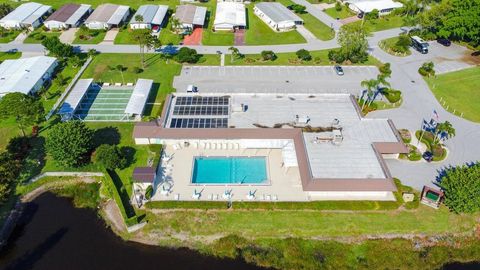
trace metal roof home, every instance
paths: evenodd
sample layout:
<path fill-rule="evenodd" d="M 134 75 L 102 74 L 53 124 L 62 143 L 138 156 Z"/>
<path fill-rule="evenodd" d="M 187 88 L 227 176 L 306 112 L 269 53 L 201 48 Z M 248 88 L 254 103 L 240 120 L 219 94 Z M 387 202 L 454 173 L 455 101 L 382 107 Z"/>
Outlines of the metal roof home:
<path fill-rule="evenodd" d="M 45 22 L 45 26 L 49 28 L 66 28 L 74 26 L 79 26 L 80 20 L 90 13 L 92 9 L 90 5 L 78 4 L 66 4 L 49 16 Z"/>
<path fill-rule="evenodd" d="M 372 11 L 376 8 L 380 13 L 381 14 L 385 14 L 390 13 L 393 9 L 403 7 L 403 3 L 397 2 L 390 0 L 349 0 L 344 2 L 349 3 L 349 8 L 354 11 L 356 12 L 363 13 L 367 13 Z"/>
<path fill-rule="evenodd" d="M 29 2 L 21 5 L 0 20 L 0 26 L 9 29 L 13 28 L 17 29 L 25 27 L 31 27 L 35 28 L 41 25 L 42 20 L 42 16 L 48 13 L 53 9 L 49 6 L 33 2 Z"/>
<path fill-rule="evenodd" d="M 54 69 L 57 65 L 57 61 L 55 57 L 40 56 L 36 56 L 38 57 L 24 58 L 13 60 L 6 60 L 0 64 L 0 96 L 13 92 L 20 92 L 25 94 L 29 94 L 37 91 L 43 84 L 47 80 L 51 77 Z"/>
<path fill-rule="evenodd" d="M 294 24 L 292 25 L 304 23 L 302 19 L 291 11 L 286 8 L 283 4 L 275 2 L 262 2 L 255 5 L 256 13 L 263 19 L 269 20 L 274 25 L 290 24 Z M 262 18 L 259 14 L 263 14 L 266 18 Z M 269 24 L 271 23 L 266 22 Z"/>
<path fill-rule="evenodd" d="M 218 2 L 217 5 L 214 23 L 214 28 L 217 30 L 232 30 L 235 28 L 239 27 L 241 28 L 246 27 L 246 16 L 245 5 L 240 3 L 228 2 Z"/>
<path fill-rule="evenodd" d="M 161 25 L 168 11 L 168 6 L 164 5 L 143 5 L 139 7 L 139 8 L 133 16 L 131 22 L 130 20 L 130 24 L 144 24 L 157 25 Z M 136 18 L 138 15 L 142 16 L 143 20 L 141 21 L 137 21 Z"/>
<path fill-rule="evenodd" d="M 179 6 L 178 6 L 174 15 L 182 24 L 186 24 L 203 26 L 205 20 L 207 9 L 206 7 L 202 7 L 193 5 L 181 5 Z"/>
<path fill-rule="evenodd" d="M 129 13 L 129 7 L 127 6 L 111 4 L 104 4 L 97 7 L 94 11 L 87 19 L 84 23 L 90 28 L 106 28 L 119 25 L 126 19 Z"/>

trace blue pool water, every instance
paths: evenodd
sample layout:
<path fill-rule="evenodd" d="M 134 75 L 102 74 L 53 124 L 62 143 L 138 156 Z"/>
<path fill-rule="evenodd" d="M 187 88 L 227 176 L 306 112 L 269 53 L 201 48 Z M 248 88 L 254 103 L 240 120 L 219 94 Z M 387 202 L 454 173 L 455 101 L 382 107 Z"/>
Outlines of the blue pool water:
<path fill-rule="evenodd" d="M 263 184 L 267 182 L 267 178 L 266 161 L 265 157 L 195 157 L 192 179 L 192 183 L 197 184 Z"/>

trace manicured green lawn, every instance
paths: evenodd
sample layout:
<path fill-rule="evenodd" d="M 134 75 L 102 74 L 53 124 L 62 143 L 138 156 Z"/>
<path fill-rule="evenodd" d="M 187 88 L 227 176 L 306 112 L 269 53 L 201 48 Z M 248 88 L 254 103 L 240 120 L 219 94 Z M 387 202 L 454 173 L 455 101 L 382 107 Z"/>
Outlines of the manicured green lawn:
<path fill-rule="evenodd" d="M 325 41 L 333 39 L 335 36 L 335 34 L 330 27 L 325 24 L 312 15 L 308 13 L 306 14 L 300 14 L 300 16 L 304 21 L 304 26 L 319 39 Z"/>
<path fill-rule="evenodd" d="M 93 38 L 87 39 L 80 39 L 80 34 L 81 36 L 82 32 L 83 31 L 79 30 L 75 33 L 75 40 L 74 38 L 73 44 L 97 44 L 103 41 L 105 37 L 106 33 L 106 31 L 99 31 L 98 35 L 91 37 Z"/>
<path fill-rule="evenodd" d="M 137 74 L 133 72 L 133 68 L 136 67 L 142 68 L 140 54 L 98 54 L 86 70 L 82 76 L 82 78 L 94 78 L 95 81 L 102 82 L 122 82 L 121 73 L 115 70 L 110 70 L 109 67 L 115 67 L 118 65 L 122 65 L 127 69 L 124 73 L 125 82 L 135 82 L 138 78 L 153 79 L 154 81 L 154 89 L 152 92 L 148 102 L 153 102 L 158 103 L 162 102 L 165 96 L 174 90 L 172 86 L 173 81 L 173 77 L 179 74 L 181 69 L 181 65 L 170 59 L 168 64 L 163 60 L 159 54 L 145 54 L 146 66 L 143 72 Z M 145 114 L 155 116 L 157 112 L 153 111 L 150 113 Z"/>
<path fill-rule="evenodd" d="M 21 32 L 22 31 L 14 30 L 10 30 L 12 31 L 8 31 L 4 34 L 5 35 L 0 37 L 0 43 L 8 43 L 14 40 Z"/>
<path fill-rule="evenodd" d="M 29 44 L 41 43 L 44 38 L 47 37 L 57 36 L 58 38 L 61 34 L 61 31 L 47 31 L 49 32 L 44 31 L 40 28 L 39 28 L 29 34 L 29 35 L 24 41 L 24 43 L 31 43 Z"/>
<path fill-rule="evenodd" d="M 402 18 L 403 17 L 392 15 L 385 15 L 387 16 L 382 16 L 378 19 L 372 20 L 366 20 L 364 23 L 365 27 L 371 32 L 373 32 L 385 30 L 393 28 L 397 28 L 403 26 L 404 24 Z M 363 20 L 358 20 L 360 21 L 353 22 L 353 24 L 361 24 Z"/>
<path fill-rule="evenodd" d="M 463 112 L 463 117 L 474 122 L 480 122 L 480 93 L 479 89 L 480 81 L 480 67 L 475 67 L 463 70 L 439 75 L 435 77 L 425 78 L 431 90 L 439 101 L 440 98 L 446 102 L 444 107 L 448 106 L 448 110 L 452 113 L 455 108 L 457 116 Z"/>
<path fill-rule="evenodd" d="M 342 9 L 339 11 L 337 11 L 335 7 L 332 7 L 324 10 L 324 12 L 334 19 L 338 19 L 336 18 L 342 19 L 350 17 L 355 16 L 355 13 L 345 6 L 342 6 Z"/>
<path fill-rule="evenodd" d="M 401 57 L 410 55 L 412 51 L 408 50 L 404 53 L 397 53 L 394 51 L 392 49 L 398 41 L 399 39 L 398 35 L 397 37 L 393 37 L 391 38 L 385 39 L 379 42 L 379 45 L 381 49 L 390 54 L 397 56 L 401 56 Z"/>
<path fill-rule="evenodd" d="M 17 59 L 21 57 L 22 53 L 20 52 L 0 52 L 0 61 L 3 61 L 9 59 Z"/>
<path fill-rule="evenodd" d="M 177 34 L 172 32 L 170 29 L 171 29 L 171 22 L 169 21 L 166 25 L 166 26 L 161 29 L 160 35 L 159 37 L 162 45 L 169 45 L 167 44 L 177 45 L 183 40 L 180 35 Z"/>
<path fill-rule="evenodd" d="M 406 211 L 356 211 L 352 212 L 304 211 L 299 210 L 293 211 L 204 211 L 201 212 L 186 210 L 164 213 L 162 215 L 148 214 L 149 221 L 145 231 L 177 232 L 183 235 L 202 236 L 221 234 L 227 235 L 234 234 L 251 238 L 282 238 L 287 235 L 293 237 L 314 237 L 318 236 L 327 237 L 352 236 L 390 234 L 411 234 L 415 233 L 429 235 L 436 235 L 440 233 L 469 233 L 475 228 L 479 214 L 463 215 L 457 215 L 449 212 L 447 208 L 436 210 L 421 205 L 418 209 Z"/>
<path fill-rule="evenodd" d="M 123 26 L 122 28 L 120 28 L 119 32 L 115 38 L 114 43 L 115 44 L 135 44 L 135 42 L 131 37 L 131 29 L 128 27 L 124 28 Z"/>
<path fill-rule="evenodd" d="M 245 43 L 248 45 L 266 45 L 283 44 L 306 43 L 306 41 L 301 34 L 296 31 L 280 32 L 276 32 L 254 14 L 253 9 L 254 5 L 250 3 L 247 7 L 247 29 L 245 35 Z"/>
<path fill-rule="evenodd" d="M 332 65 L 328 58 L 328 54 L 329 50 L 323 50 L 319 51 L 311 51 L 310 53 L 313 59 L 310 61 L 300 61 L 294 52 L 290 53 L 277 53 L 277 59 L 273 61 L 262 61 L 260 54 L 248 54 L 243 58 L 234 60 L 232 64 L 230 59 L 230 55 L 225 55 L 225 65 L 284 65 Z M 380 65 L 380 62 L 376 59 L 370 56 L 367 62 L 354 65 Z"/>

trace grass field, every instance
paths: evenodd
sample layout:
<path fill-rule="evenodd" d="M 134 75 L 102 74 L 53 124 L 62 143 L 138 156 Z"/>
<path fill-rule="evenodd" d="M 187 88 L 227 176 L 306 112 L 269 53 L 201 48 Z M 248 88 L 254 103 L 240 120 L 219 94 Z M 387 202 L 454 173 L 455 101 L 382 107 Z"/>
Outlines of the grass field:
<path fill-rule="evenodd" d="M 108 31 L 99 31 L 98 35 L 91 37 L 93 38 L 87 39 L 80 39 L 80 35 L 82 34 L 82 31 L 80 30 L 75 33 L 75 38 L 73 42 L 73 44 L 97 44 L 103 41 L 107 32 Z"/>
<path fill-rule="evenodd" d="M 24 43 L 31 43 L 29 44 L 41 43 L 44 36 L 45 37 L 50 37 L 54 36 L 58 37 L 62 34 L 61 33 L 60 31 L 47 31 L 49 32 L 44 31 L 40 28 L 39 28 L 29 34 L 27 38 L 24 41 Z"/>
<path fill-rule="evenodd" d="M 4 34 L 5 35 L 0 37 L 0 43 L 8 43 L 14 40 L 21 32 L 22 31 L 14 30 L 10 30 L 12 31 L 8 31 Z"/>
<path fill-rule="evenodd" d="M 382 16 L 378 19 L 372 20 L 366 20 L 364 23 L 365 27 L 371 32 L 373 32 L 385 30 L 393 28 L 397 28 L 402 26 L 404 25 L 402 17 L 393 15 L 385 15 L 387 16 Z M 362 24 L 362 20 L 358 20 L 360 21 L 353 22 L 352 24 Z"/>
<path fill-rule="evenodd" d="M 463 70 L 439 75 L 435 77 L 425 78 L 431 90 L 439 101 L 441 97 L 446 102 L 444 107 L 449 106 L 449 111 L 451 112 L 455 109 L 458 114 L 463 113 L 463 117 L 474 122 L 480 122 L 480 91 L 478 91 L 478 87 L 480 84 L 480 67 L 475 67 Z"/>
<path fill-rule="evenodd" d="M 379 47 L 386 52 L 392 55 L 404 57 L 410 55 L 411 53 L 410 49 L 409 49 L 404 53 L 397 53 L 394 51 L 392 49 L 398 41 L 399 39 L 398 35 L 397 37 L 394 37 L 382 40 L 379 43 Z"/>
<path fill-rule="evenodd" d="M 145 231 L 172 232 L 193 236 L 203 236 L 219 234 L 233 234 L 253 238 L 282 238 L 288 236 L 305 238 L 321 236 L 326 237 L 396 234 L 408 234 L 421 233 L 427 235 L 435 235 L 441 233 L 470 233 L 475 226 L 478 215 L 457 215 L 449 212 L 448 208 L 442 208 L 438 211 L 425 206 L 420 206 L 417 210 L 383 211 L 357 211 L 353 212 L 331 211 L 268 211 L 268 215 L 263 211 L 199 211 L 184 210 L 165 213 L 161 215 L 149 214 L 149 221 Z"/>
<path fill-rule="evenodd" d="M 230 59 L 230 55 L 225 55 L 225 65 L 266 65 L 264 66 L 273 65 L 332 65 L 328 58 L 328 54 L 329 50 L 322 50 L 320 51 L 309 51 L 313 59 L 310 61 L 300 61 L 294 52 L 290 53 L 277 53 L 277 59 L 273 61 L 262 61 L 260 54 L 248 54 L 243 58 L 234 60 L 232 63 Z M 367 62 L 354 65 L 375 65 L 377 66 L 381 64 L 378 60 L 370 56 Z"/>
<path fill-rule="evenodd" d="M 336 18 L 342 19 L 350 17 L 355 16 L 355 13 L 345 6 L 342 5 L 342 9 L 339 11 L 337 11 L 335 7 L 332 7 L 325 10 L 324 12 L 334 19 L 338 19 Z"/>
<path fill-rule="evenodd" d="M 102 82 L 122 82 L 122 77 L 119 71 L 109 69 L 118 65 L 122 65 L 127 69 L 123 73 L 126 82 L 135 82 L 137 78 L 154 79 L 154 88 L 147 102 L 153 102 L 158 103 L 162 102 L 166 95 L 174 90 L 172 86 L 173 77 L 179 74 L 182 66 L 171 59 L 168 64 L 161 58 L 159 54 L 145 54 L 146 64 L 146 68 L 139 74 L 133 72 L 133 67 L 141 67 L 141 54 L 101 54 L 96 56 L 82 76 L 82 78 L 94 78 L 95 81 Z M 159 112 L 160 106 L 146 107 L 145 115 L 156 116 Z"/>

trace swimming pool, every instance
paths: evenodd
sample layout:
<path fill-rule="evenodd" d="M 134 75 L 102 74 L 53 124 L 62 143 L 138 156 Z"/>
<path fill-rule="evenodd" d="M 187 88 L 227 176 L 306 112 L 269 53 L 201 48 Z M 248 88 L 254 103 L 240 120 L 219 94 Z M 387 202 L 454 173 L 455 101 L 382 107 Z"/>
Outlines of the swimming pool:
<path fill-rule="evenodd" d="M 266 157 L 195 157 L 193 166 L 192 183 L 195 184 L 266 184 L 268 180 L 267 173 Z"/>

